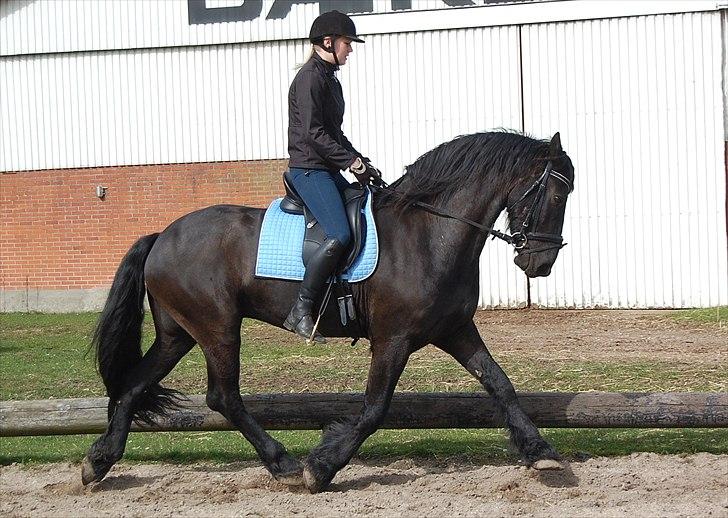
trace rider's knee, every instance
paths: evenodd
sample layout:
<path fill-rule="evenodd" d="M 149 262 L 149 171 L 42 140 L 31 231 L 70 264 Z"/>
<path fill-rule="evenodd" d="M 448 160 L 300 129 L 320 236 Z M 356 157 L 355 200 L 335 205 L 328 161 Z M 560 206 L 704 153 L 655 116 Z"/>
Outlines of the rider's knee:
<path fill-rule="evenodd" d="M 327 237 L 331 238 L 336 239 L 342 247 L 348 246 L 351 240 L 351 233 L 349 229 L 343 229 Z"/>

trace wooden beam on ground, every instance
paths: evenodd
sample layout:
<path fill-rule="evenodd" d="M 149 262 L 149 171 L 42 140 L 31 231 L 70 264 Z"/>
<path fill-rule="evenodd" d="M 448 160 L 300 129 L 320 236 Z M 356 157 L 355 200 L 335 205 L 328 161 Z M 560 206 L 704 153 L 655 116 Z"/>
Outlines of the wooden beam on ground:
<path fill-rule="evenodd" d="M 582 393 L 521 393 L 518 398 L 526 412 L 539 427 L 593 428 L 619 428 L 728 427 L 728 393 L 619 393 L 586 392 Z M 483 393 L 396 393 L 383 428 L 402 429 L 433 428 L 484 428 L 501 426 L 502 422 L 495 411 L 491 398 Z M 0 402 L 0 436 L 59 435 L 103 432 L 106 427 L 107 398 L 93 398 Z M 301 394 L 262 394 L 243 396 L 244 403 L 249 412 L 267 429 L 320 429 L 329 423 L 359 413 L 363 403 L 363 395 L 358 393 L 342 393 L 324 394 L 305 393 Z M 233 430 L 232 426 L 222 415 L 207 408 L 204 396 L 194 396 L 167 417 L 158 419 L 154 426 L 134 425 L 134 431 L 198 431 Z"/>

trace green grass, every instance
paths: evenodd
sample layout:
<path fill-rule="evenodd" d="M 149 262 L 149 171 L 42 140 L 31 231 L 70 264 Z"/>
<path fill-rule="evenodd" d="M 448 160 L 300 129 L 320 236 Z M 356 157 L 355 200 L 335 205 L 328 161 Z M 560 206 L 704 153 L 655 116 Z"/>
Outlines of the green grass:
<path fill-rule="evenodd" d="M 718 306 L 720 307 L 708 308 L 704 308 L 685 310 L 681 310 L 672 312 L 672 316 L 676 321 L 691 322 L 701 324 L 713 323 L 718 325 L 721 327 L 728 326 L 728 306 Z"/>
<path fill-rule="evenodd" d="M 0 400 L 103 396 L 104 390 L 87 350 L 97 314 L 84 313 L 67 315 L 23 314 L 0 314 Z M 605 359 L 537 357 L 509 350 L 495 355 L 519 391 L 726 391 L 728 372 L 725 362 L 665 361 L 628 360 L 617 356 Z M 364 390 L 370 357 L 366 341 L 352 348 L 345 339 L 330 345 L 305 345 L 289 334 L 258 322 L 245 322 L 241 356 L 242 392 L 332 392 Z M 544 431 L 560 452 L 568 456 L 591 455 L 620 455 L 638 451 L 665 453 L 687 453 L 698 451 L 728 454 L 728 430 L 575 430 L 553 429 Z M 358 455 L 362 458 L 416 456 L 473 458 L 478 461 L 516 459 L 508 449 L 504 433 L 498 430 L 382 430 L 368 440 Z M 132 434 L 125 457 L 128 461 L 227 462 L 256 458 L 252 449 L 237 433 L 228 432 Z M 415 391 L 473 391 L 482 389 L 452 358 L 430 347 L 413 354 L 397 389 Z M 0 438 L 0 463 L 79 461 L 95 437 L 88 436 Z M 194 348 L 164 382 L 187 393 L 205 393 L 207 372 L 200 349 Z M 727 308 L 681 311 L 665 316 L 692 325 L 713 325 L 726 319 Z M 295 455 L 304 456 L 319 440 L 319 432 L 273 432 Z M 154 335 L 149 318 L 145 323 L 144 347 L 148 347 Z"/>
<path fill-rule="evenodd" d="M 669 454 L 704 452 L 719 454 L 728 453 L 728 432 L 719 429 L 541 429 L 544 435 L 562 455 L 570 459 L 597 456 L 626 455 L 636 451 Z M 505 433 L 500 430 L 380 430 L 367 440 L 357 455 L 361 459 L 412 457 L 435 459 L 456 458 L 480 463 L 513 462 L 517 459 L 510 449 Z M 203 462 L 224 463 L 258 459 L 252 447 L 237 432 L 205 432 L 183 433 L 160 432 L 156 433 L 131 433 L 123 459 L 130 462 L 167 462 L 184 463 Z M 87 435 L 3 438 L 0 447 L 0 465 L 12 463 L 80 462 L 95 436 Z M 271 433 L 295 456 L 303 458 L 317 443 L 321 434 L 316 431 L 280 431 Z"/>
<path fill-rule="evenodd" d="M 47 314 L 0 314 L 0 399 L 37 399 L 103 396 L 105 391 L 93 365 L 93 354 L 87 351 L 96 318 L 95 314 L 48 315 Z M 728 370 L 723 363 L 696 363 L 691 361 L 625 360 L 616 356 L 612 361 L 596 361 L 592 359 L 572 359 L 534 358 L 515 353 L 502 353 L 496 357 L 519 391 L 557 391 L 568 392 L 592 390 L 613 391 L 723 391 L 728 384 Z M 364 390 L 370 355 L 365 340 L 351 348 L 344 339 L 331 345 L 306 345 L 297 340 L 292 343 L 290 334 L 257 322 L 247 322 L 244 326 L 244 344 L 241 351 L 241 389 L 243 393 L 266 392 L 335 392 Z M 429 347 L 413 354 L 398 385 L 398 390 L 417 391 L 479 391 L 482 387 L 448 355 Z M 206 389 L 206 372 L 204 358 L 198 346 L 177 365 L 164 384 L 189 393 L 204 393 Z M 154 337 L 150 318 L 144 324 L 144 343 L 147 348 Z"/>

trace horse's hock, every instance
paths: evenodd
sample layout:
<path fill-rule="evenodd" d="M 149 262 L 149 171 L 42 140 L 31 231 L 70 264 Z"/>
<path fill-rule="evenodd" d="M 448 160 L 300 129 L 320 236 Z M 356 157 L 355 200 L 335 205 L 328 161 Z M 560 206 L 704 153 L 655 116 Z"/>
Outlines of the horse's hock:
<path fill-rule="evenodd" d="M 519 393 L 520 403 L 537 426 L 573 428 L 623 428 L 728 427 L 728 393 L 627 393 L 584 392 L 580 393 Z M 490 397 L 483 393 L 397 393 L 382 427 L 396 429 L 446 428 L 485 428 L 502 426 L 502 420 L 495 410 Z M 103 432 L 107 426 L 107 398 L 90 398 L 0 402 L 0 436 L 60 435 Z M 244 405 L 265 429 L 297 430 L 320 429 L 344 415 L 354 415 L 363 405 L 363 393 L 324 394 L 307 393 L 303 394 L 262 394 L 243 396 Z M 134 424 L 133 431 L 215 431 L 235 429 L 222 415 L 207 408 L 204 396 L 192 396 L 166 418 L 158 418 L 153 426 Z"/>

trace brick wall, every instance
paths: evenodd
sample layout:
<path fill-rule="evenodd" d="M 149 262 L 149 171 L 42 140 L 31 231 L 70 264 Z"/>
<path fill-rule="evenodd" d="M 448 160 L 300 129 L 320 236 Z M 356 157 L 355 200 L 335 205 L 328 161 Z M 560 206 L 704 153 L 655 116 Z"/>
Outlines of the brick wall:
<path fill-rule="evenodd" d="M 130 246 L 139 236 L 161 230 L 178 217 L 196 209 L 215 204 L 226 203 L 263 207 L 282 192 L 281 172 L 286 168 L 286 160 L 136 166 L 22 172 L 11 174 L 0 174 L 0 289 L 10 290 L 27 289 L 55 290 L 109 287 L 119 262 Z M 109 188 L 103 201 L 96 196 L 97 184 Z"/>

